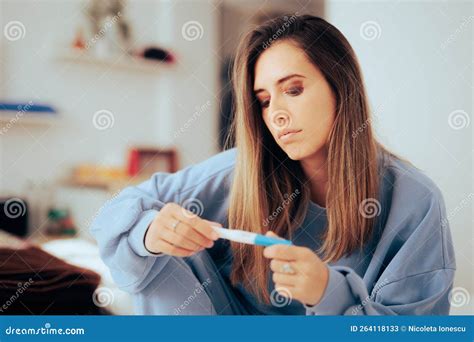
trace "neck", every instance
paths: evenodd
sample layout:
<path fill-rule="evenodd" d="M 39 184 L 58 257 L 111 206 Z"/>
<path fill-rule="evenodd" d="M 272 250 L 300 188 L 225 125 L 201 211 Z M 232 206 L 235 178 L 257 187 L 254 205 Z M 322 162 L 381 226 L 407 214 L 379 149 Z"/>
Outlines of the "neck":
<path fill-rule="evenodd" d="M 308 180 L 308 186 L 310 187 L 311 199 L 310 200 L 323 207 L 327 206 L 326 205 L 326 196 L 328 188 L 328 179 L 327 156 L 327 151 L 323 151 L 315 154 L 301 161 L 301 165 L 306 176 Z"/>

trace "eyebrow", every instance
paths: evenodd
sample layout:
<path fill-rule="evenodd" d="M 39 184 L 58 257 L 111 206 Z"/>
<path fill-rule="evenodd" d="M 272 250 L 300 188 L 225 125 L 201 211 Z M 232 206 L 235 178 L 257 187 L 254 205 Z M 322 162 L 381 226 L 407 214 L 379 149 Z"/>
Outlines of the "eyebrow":
<path fill-rule="evenodd" d="M 293 74 L 286 76 L 278 80 L 276 83 L 278 85 L 292 78 L 296 77 L 305 78 L 305 76 L 298 74 Z M 255 95 L 263 91 L 265 91 L 265 89 L 256 89 L 258 90 L 254 90 Z"/>

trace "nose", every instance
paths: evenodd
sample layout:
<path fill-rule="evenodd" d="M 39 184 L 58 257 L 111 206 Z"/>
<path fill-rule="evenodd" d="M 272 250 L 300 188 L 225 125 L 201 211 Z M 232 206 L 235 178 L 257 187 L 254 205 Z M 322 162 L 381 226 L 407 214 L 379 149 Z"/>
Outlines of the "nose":
<path fill-rule="evenodd" d="M 274 103 L 269 107 L 269 122 L 274 130 L 280 131 L 291 126 L 292 116 L 290 112 L 287 107 L 279 103 L 272 102 Z"/>

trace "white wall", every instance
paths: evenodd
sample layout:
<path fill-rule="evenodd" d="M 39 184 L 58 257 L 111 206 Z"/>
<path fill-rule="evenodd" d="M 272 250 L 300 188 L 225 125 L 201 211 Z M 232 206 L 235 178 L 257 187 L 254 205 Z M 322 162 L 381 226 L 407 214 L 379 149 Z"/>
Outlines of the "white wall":
<path fill-rule="evenodd" d="M 218 78 L 217 33 L 218 9 L 209 1 L 131 1 L 127 12 L 134 25 L 134 36 L 139 44 L 154 43 L 171 48 L 178 55 L 179 63 L 172 69 L 157 75 L 121 72 L 61 64 L 54 61 L 55 48 L 69 41 L 83 17 L 80 0 L 58 1 L 29 1 L 1 0 L 0 21 L 3 25 L 12 20 L 20 20 L 26 27 L 26 36 L 19 41 L 8 41 L 1 35 L 1 96 L 13 99 L 52 103 L 59 108 L 62 119 L 51 126 L 31 126 L 22 124 L 21 120 L 4 135 L 0 136 L 0 190 L 2 195 L 26 193 L 26 181 L 51 183 L 79 162 L 122 164 L 128 144 L 175 144 L 180 147 L 182 166 L 205 159 L 217 151 Z M 456 110 L 465 110 L 472 122 L 472 26 L 472 4 L 456 2 L 398 2 L 390 3 L 329 1 L 326 7 L 328 20 L 337 26 L 348 38 L 360 58 L 373 107 L 376 112 L 375 122 L 380 139 L 396 152 L 409 159 L 426 172 L 440 187 L 444 193 L 456 249 L 458 266 L 456 283 L 473 291 L 472 195 L 472 124 L 456 131 L 448 123 L 449 114 Z M 111 110 L 116 118 L 113 128 L 100 132 L 92 124 L 93 113 L 101 109 Z M 380 36 L 373 40 L 364 39 L 360 32 L 361 24 L 374 20 L 380 27 Z M 189 21 L 195 21 L 199 38 L 191 41 L 183 38 L 182 26 Z"/>
<path fill-rule="evenodd" d="M 472 204 L 473 196 L 472 133 L 473 123 L 456 131 L 448 123 L 449 114 L 456 110 L 463 110 L 468 115 L 461 114 L 459 125 L 464 126 L 462 119 L 472 121 L 473 69 L 472 59 L 473 29 L 472 5 L 467 2 L 366 2 L 330 1 L 327 6 L 327 19 L 344 33 L 354 48 L 361 62 L 372 106 L 376 114 L 374 121 L 380 140 L 394 151 L 407 158 L 424 171 L 438 184 L 444 195 L 456 250 L 458 267 L 456 284 L 474 292 L 473 281 L 473 227 Z M 369 20 L 378 24 L 367 24 L 375 29 L 361 32 L 361 28 Z M 371 41 L 372 34 L 377 37 Z"/>
<path fill-rule="evenodd" d="M 2 26 L 0 59 L 2 99 L 51 104 L 58 108 L 61 119 L 49 126 L 28 124 L 20 119 L 4 134 L 0 136 L 0 195 L 7 196 L 29 195 L 28 184 L 43 184 L 43 190 L 48 188 L 78 163 L 95 163 L 109 165 L 124 165 L 128 146 L 137 144 L 172 145 L 179 147 L 181 167 L 202 160 L 217 152 L 217 121 L 218 107 L 216 94 L 218 75 L 218 61 L 215 55 L 217 12 L 210 1 L 159 1 L 131 0 L 123 14 L 130 21 L 136 46 L 153 44 L 168 48 L 177 55 L 178 63 L 170 68 L 165 67 L 158 73 L 132 72 L 105 67 L 67 64 L 55 60 L 59 50 L 70 43 L 78 26 L 86 22 L 85 0 L 55 1 L 26 1 L 2 0 L 0 5 Z M 114 114 L 114 126 L 106 130 L 96 130 L 92 121 L 94 113 L 104 108 Z M 3 26 L 13 20 L 21 22 L 25 28 L 25 37 L 14 41 L 4 39 Z M 191 32 L 188 40 L 182 35 L 182 25 L 189 21 L 198 21 L 198 38 L 194 40 Z M 37 197 L 35 201 L 45 201 L 46 189 L 41 199 Z"/>
<path fill-rule="evenodd" d="M 152 105 L 156 92 L 156 78 L 142 73 L 137 74 L 97 67 L 88 67 L 60 63 L 55 60 L 57 50 L 71 40 L 77 27 L 83 20 L 84 15 L 80 9 L 80 1 L 54 2 L 27 2 L 29 10 L 25 10 L 25 2 L 6 1 L 2 3 L 4 24 L 14 19 L 19 21 L 25 26 L 25 38 L 15 41 L 8 41 L 2 36 L 4 48 L 2 52 L 5 91 L 3 98 L 53 104 L 60 112 L 61 119 L 50 127 L 25 125 L 20 119 L 2 138 L 2 191 L 17 191 L 22 188 L 25 179 L 36 181 L 49 181 L 61 174 L 69 167 L 78 162 L 107 162 L 118 164 L 122 163 L 127 143 L 145 143 L 154 141 L 153 130 L 156 123 L 143 125 L 139 123 L 153 121 L 158 112 Z M 115 119 L 113 128 L 102 131 L 95 129 L 92 120 L 94 113 L 101 109 L 107 109 L 113 113 Z"/>
<path fill-rule="evenodd" d="M 160 106 L 164 106 L 172 119 L 171 129 L 161 133 L 170 141 L 180 147 L 182 166 L 201 161 L 218 152 L 218 122 L 220 97 L 219 78 L 220 58 L 217 44 L 218 38 L 218 24 L 219 10 L 212 1 L 162 1 L 160 4 L 159 17 L 157 18 L 159 35 L 165 45 L 172 46 L 179 60 L 179 66 L 165 77 L 160 84 L 160 91 L 167 95 L 160 98 Z"/>

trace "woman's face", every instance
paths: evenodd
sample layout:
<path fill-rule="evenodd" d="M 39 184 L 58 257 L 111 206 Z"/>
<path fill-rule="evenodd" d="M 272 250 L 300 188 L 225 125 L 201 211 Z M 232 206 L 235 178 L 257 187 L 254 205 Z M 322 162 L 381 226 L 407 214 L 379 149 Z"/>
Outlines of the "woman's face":
<path fill-rule="evenodd" d="M 334 95 L 328 83 L 321 72 L 308 58 L 303 51 L 293 41 L 285 40 L 274 44 L 260 55 L 255 66 L 255 73 L 254 92 L 260 104 L 264 121 L 277 143 L 292 160 L 302 160 L 325 155 L 328 137 L 335 119 L 335 100 Z"/>

